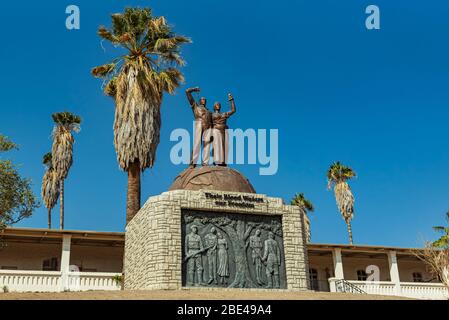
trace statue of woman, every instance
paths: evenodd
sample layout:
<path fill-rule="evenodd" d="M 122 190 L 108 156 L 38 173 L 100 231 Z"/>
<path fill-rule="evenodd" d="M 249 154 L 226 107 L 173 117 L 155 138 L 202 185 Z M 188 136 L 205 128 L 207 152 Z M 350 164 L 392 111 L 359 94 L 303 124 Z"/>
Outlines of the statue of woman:
<path fill-rule="evenodd" d="M 220 284 L 227 284 L 227 279 L 229 276 L 228 254 L 227 249 L 228 251 L 228 246 L 227 241 L 223 236 L 221 233 L 217 233 L 218 241 L 217 239 L 218 255 L 218 269 L 217 274 L 220 280 Z"/>
<path fill-rule="evenodd" d="M 227 122 L 228 118 L 232 116 L 236 112 L 236 108 L 233 96 L 230 94 L 228 94 L 228 101 L 230 101 L 231 106 L 231 110 L 227 112 L 221 112 L 221 104 L 217 101 L 214 105 L 214 111 L 212 114 L 212 132 L 214 140 L 214 164 L 221 166 L 227 166 L 228 157 L 229 137 L 227 129 L 228 129 Z"/>

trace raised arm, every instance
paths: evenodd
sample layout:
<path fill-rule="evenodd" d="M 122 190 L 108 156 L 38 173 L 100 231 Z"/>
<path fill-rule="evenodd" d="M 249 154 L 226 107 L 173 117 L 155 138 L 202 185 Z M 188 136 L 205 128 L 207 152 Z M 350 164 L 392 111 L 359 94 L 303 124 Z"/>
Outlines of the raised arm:
<path fill-rule="evenodd" d="M 192 92 L 199 92 L 200 90 L 199 86 L 194 88 L 190 88 L 186 90 L 186 95 L 189 102 L 192 107 L 195 105 L 195 101 L 192 95 Z"/>
<path fill-rule="evenodd" d="M 228 97 L 229 102 L 230 100 L 231 105 L 231 109 L 230 111 L 226 113 L 228 117 L 232 115 L 236 112 L 236 109 L 235 102 L 233 97 L 229 92 Z"/>

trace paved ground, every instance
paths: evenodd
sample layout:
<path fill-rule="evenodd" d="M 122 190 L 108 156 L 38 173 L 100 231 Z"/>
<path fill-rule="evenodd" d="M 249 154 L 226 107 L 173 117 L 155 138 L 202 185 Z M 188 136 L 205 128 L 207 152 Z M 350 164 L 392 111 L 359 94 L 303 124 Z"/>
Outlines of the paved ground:
<path fill-rule="evenodd" d="M 20 300 L 24 299 L 41 300 L 119 300 L 185 300 L 256 300 L 262 299 L 273 300 L 386 300 L 405 299 L 405 298 L 371 295 L 337 293 L 315 292 L 270 291 L 250 290 L 228 290 L 224 291 L 214 290 L 190 290 L 168 291 L 160 290 L 158 291 L 112 291 L 108 292 L 102 291 L 76 292 L 52 293 L 0 293 L 0 300 Z"/>

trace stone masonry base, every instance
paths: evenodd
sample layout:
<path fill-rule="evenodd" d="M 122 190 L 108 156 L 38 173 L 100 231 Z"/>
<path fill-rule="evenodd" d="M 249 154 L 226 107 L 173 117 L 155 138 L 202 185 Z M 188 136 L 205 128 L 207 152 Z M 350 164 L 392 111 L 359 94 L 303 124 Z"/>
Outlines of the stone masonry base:
<path fill-rule="evenodd" d="M 278 215 L 282 217 L 285 262 L 288 290 L 307 290 L 308 268 L 308 263 L 304 225 L 304 213 L 296 206 L 284 205 L 282 199 L 256 194 L 242 194 L 249 196 L 263 198 L 263 202 L 255 204 L 254 208 L 217 207 L 213 200 L 205 197 L 206 190 L 195 191 L 185 190 L 177 190 L 161 193 L 163 194 L 149 198 L 144 206 L 129 223 L 126 229 L 124 269 L 125 275 L 125 290 L 133 290 L 182 289 L 182 270 L 181 209 L 194 209 L 209 212 L 218 212 L 265 215 Z M 243 193 L 213 191 L 216 195 L 218 193 L 238 195 Z"/>

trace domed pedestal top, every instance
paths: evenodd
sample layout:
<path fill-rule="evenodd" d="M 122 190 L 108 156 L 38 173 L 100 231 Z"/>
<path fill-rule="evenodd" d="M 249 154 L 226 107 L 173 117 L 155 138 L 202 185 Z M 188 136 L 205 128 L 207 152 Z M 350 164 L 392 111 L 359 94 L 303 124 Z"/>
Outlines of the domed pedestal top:
<path fill-rule="evenodd" d="M 228 167 L 216 166 L 202 166 L 194 168 L 190 167 L 182 172 L 177 177 L 169 189 L 169 191 L 178 190 L 198 190 L 202 189 L 207 190 L 211 190 L 235 192 L 256 193 L 256 191 L 247 178 L 237 171 Z"/>

